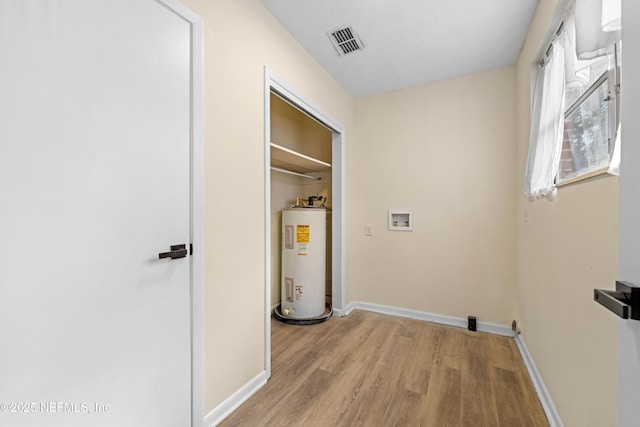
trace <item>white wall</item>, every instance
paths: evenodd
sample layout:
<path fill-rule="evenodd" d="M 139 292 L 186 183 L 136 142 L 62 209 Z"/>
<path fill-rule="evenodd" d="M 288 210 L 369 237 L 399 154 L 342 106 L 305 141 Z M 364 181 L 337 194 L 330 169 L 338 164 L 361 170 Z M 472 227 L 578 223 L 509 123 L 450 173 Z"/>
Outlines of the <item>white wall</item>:
<path fill-rule="evenodd" d="M 342 123 L 348 130 L 353 128 L 353 99 L 310 56 L 257 0 L 184 0 L 185 5 L 202 17 L 204 26 L 205 148 L 205 378 L 205 415 L 264 370 L 265 293 L 264 148 L 264 69 L 266 65 L 318 106 Z M 347 153 L 350 140 L 346 137 Z M 229 226 L 230 218 L 236 226 Z"/>
<path fill-rule="evenodd" d="M 603 176 L 560 188 L 557 201 L 540 200 L 531 202 L 521 194 L 518 199 L 518 269 L 517 284 L 518 318 L 523 336 L 563 421 L 566 426 L 587 426 L 600 427 L 616 425 L 616 359 L 617 323 L 615 316 L 593 301 L 593 288 L 613 288 L 616 279 L 618 248 L 618 178 L 610 176 Z M 518 187 L 522 188 L 527 152 L 530 123 L 530 97 L 532 64 L 539 59 L 536 55 L 547 27 L 553 32 L 557 23 L 550 24 L 559 1 L 541 0 L 517 63 L 518 117 L 517 145 L 518 149 Z"/>
<path fill-rule="evenodd" d="M 348 283 L 355 300 L 399 307 L 464 318 L 473 314 L 481 321 L 510 325 L 515 314 L 516 248 L 516 128 L 515 67 L 507 67 L 474 75 L 356 100 L 357 145 L 347 163 L 351 171 L 349 238 Z M 387 232 L 387 210 L 397 208 L 414 210 L 414 232 Z M 374 225 L 374 237 L 364 237 L 365 223 Z"/>
<path fill-rule="evenodd" d="M 640 263 L 637 258 L 640 251 L 640 152 L 640 123 L 636 117 L 637 106 L 640 101 L 640 81 L 637 73 L 640 68 L 640 3 L 635 0 L 623 0 L 623 42 L 624 50 L 622 66 L 622 75 L 621 120 L 624 124 L 622 130 L 623 152 L 620 182 L 620 268 L 619 275 L 621 279 L 640 285 Z M 619 321 L 618 364 L 618 425 L 622 427 L 636 427 L 640 418 L 640 394 L 637 389 L 640 382 L 640 321 Z"/>

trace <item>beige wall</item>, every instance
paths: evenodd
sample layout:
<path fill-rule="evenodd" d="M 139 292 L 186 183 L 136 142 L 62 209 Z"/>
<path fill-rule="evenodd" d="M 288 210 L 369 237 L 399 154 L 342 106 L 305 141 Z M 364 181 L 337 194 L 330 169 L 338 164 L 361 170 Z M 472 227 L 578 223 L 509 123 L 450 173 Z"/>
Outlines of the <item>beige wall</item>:
<path fill-rule="evenodd" d="M 205 415 L 264 369 L 264 185 L 264 150 L 263 67 L 267 65 L 303 94 L 342 123 L 346 129 L 346 303 L 357 300 L 461 317 L 474 313 L 479 320 L 507 325 L 517 315 L 524 337 L 567 427 L 615 425 L 615 319 L 591 300 L 592 287 L 611 287 L 616 273 L 617 241 L 617 178 L 605 177 L 561 189 L 557 202 L 538 201 L 533 203 L 518 195 L 526 154 L 531 60 L 555 5 L 555 0 L 542 0 L 517 68 L 511 67 L 354 101 L 256 0 L 184 0 L 185 4 L 203 18 L 205 54 L 205 264 Z M 411 208 L 416 216 L 414 233 L 385 231 L 388 208 Z M 374 224 L 374 237 L 364 237 L 364 224 Z M 530 221 L 523 222 L 525 207 Z M 591 233 L 580 233 L 588 225 Z"/>
<path fill-rule="evenodd" d="M 353 100 L 310 56 L 257 0 L 184 0 L 185 4 L 203 19 L 204 28 L 205 146 L 205 382 L 205 414 L 213 409 L 264 369 L 265 287 L 264 218 L 264 133 L 263 66 L 267 66 L 349 129 L 353 129 Z"/>
<path fill-rule="evenodd" d="M 510 325 L 515 315 L 516 248 L 516 126 L 515 67 L 511 66 L 456 79 L 356 100 L 357 146 L 347 162 L 355 188 L 349 193 L 349 231 L 348 286 L 357 301 L 387 305 L 464 318 L 468 315 L 476 315 L 479 321 Z M 387 232 L 387 210 L 397 208 L 414 210 L 414 232 Z M 374 237 L 364 237 L 365 223 L 374 225 Z"/>
<path fill-rule="evenodd" d="M 564 423 L 567 427 L 578 426 L 616 426 L 616 406 L 617 322 L 615 317 L 593 301 L 593 288 L 613 288 L 617 272 L 618 238 L 618 178 L 610 176 L 604 176 L 558 189 L 557 201 L 539 200 L 531 202 L 521 194 L 518 199 L 518 265 L 517 296 L 522 334 Z M 522 186 L 528 144 L 530 105 L 531 65 L 556 6 L 556 0 L 541 0 L 533 23 L 517 64 L 518 118 L 518 183 Z M 529 219 L 525 223 L 525 211 Z"/>

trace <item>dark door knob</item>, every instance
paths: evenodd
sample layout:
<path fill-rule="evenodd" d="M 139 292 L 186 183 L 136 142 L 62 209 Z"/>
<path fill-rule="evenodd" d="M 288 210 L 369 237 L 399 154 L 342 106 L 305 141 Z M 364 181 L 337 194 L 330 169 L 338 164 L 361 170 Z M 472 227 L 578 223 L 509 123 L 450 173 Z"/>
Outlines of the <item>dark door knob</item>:
<path fill-rule="evenodd" d="M 159 259 L 168 258 L 172 259 L 176 259 L 186 257 L 187 253 L 186 245 L 185 244 L 182 244 L 178 245 L 174 245 L 170 246 L 170 251 L 168 252 L 159 253 Z"/>

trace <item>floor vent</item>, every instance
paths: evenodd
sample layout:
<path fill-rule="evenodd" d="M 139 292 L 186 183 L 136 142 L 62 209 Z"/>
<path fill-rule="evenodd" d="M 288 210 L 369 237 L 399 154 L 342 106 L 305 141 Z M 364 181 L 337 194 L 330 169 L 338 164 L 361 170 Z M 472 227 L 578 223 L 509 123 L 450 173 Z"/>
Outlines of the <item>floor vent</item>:
<path fill-rule="evenodd" d="M 361 40 L 351 26 L 347 25 L 336 29 L 332 30 L 327 33 L 331 41 L 338 52 L 341 56 L 361 50 L 363 50 L 364 46 Z"/>

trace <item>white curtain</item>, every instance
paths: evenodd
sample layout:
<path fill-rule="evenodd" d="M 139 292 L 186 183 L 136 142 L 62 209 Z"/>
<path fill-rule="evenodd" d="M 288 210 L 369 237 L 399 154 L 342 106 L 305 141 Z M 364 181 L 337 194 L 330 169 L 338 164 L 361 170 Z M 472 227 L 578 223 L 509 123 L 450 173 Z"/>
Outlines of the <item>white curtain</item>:
<path fill-rule="evenodd" d="M 601 24 L 603 31 L 609 32 L 612 31 L 621 31 L 621 0 L 602 0 L 602 11 Z"/>
<path fill-rule="evenodd" d="M 613 153 L 612 154 L 611 162 L 609 168 L 607 172 L 613 175 L 620 176 L 621 151 L 621 125 L 618 125 Z"/>
<path fill-rule="evenodd" d="M 565 53 L 561 41 L 557 39 L 552 42 L 552 50 L 548 59 L 543 68 L 538 70 L 535 87 L 531 126 L 529 148 L 523 192 L 531 198 L 544 196 L 553 191 L 555 178 L 558 170 L 563 138 L 564 106 L 564 59 Z"/>
<path fill-rule="evenodd" d="M 575 88 L 585 90 L 592 82 L 588 71 L 589 67 L 599 61 L 606 61 L 606 59 L 599 57 L 595 57 L 591 59 L 579 59 L 577 55 L 576 38 L 576 26 L 574 14 L 570 13 L 564 20 L 564 31 L 559 37 L 564 48 L 565 56 L 564 60 L 565 64 L 565 84 L 567 88 Z"/>
<path fill-rule="evenodd" d="M 576 0 L 575 8 L 576 45 L 577 57 L 580 59 L 591 59 L 606 54 L 609 46 L 620 40 L 621 30 L 621 0 Z"/>

